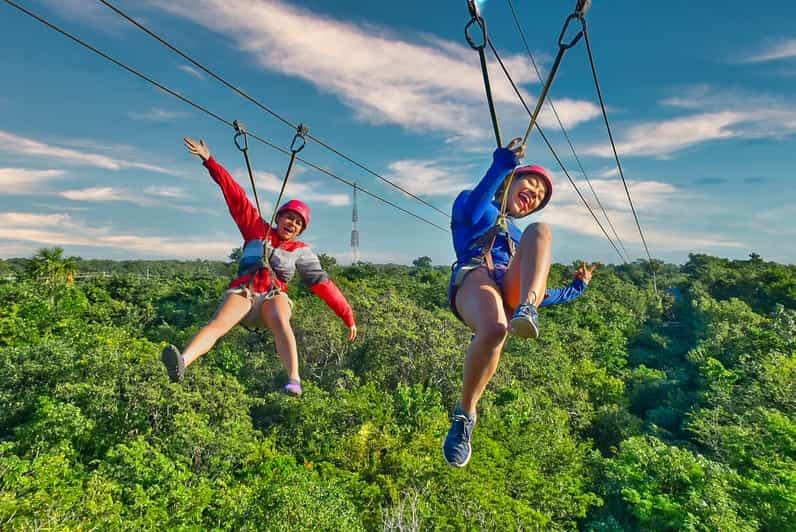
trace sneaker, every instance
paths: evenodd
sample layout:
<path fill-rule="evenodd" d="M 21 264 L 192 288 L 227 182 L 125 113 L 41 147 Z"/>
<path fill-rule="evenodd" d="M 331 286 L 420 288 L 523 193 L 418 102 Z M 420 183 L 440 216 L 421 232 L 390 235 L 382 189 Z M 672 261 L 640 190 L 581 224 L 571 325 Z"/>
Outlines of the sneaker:
<path fill-rule="evenodd" d="M 517 336 L 524 339 L 535 338 L 539 337 L 538 312 L 535 306 L 529 303 L 523 303 L 516 309 L 515 313 L 510 322 L 510 331 Z"/>
<path fill-rule="evenodd" d="M 444 443 L 443 448 L 443 452 L 445 459 L 449 465 L 456 467 L 463 467 L 467 465 L 471 456 L 471 437 L 476 421 L 476 416 L 466 414 L 457 406 L 452 416 L 452 424 Z"/>
<path fill-rule="evenodd" d="M 162 352 L 161 359 L 167 370 L 171 382 L 178 383 L 183 380 L 185 373 L 185 362 L 183 357 L 179 350 L 175 346 L 170 344 Z"/>
<path fill-rule="evenodd" d="M 291 395 L 298 396 L 297 397 L 302 395 L 302 388 L 300 382 L 290 379 L 286 385 L 282 389 L 283 393 Z"/>

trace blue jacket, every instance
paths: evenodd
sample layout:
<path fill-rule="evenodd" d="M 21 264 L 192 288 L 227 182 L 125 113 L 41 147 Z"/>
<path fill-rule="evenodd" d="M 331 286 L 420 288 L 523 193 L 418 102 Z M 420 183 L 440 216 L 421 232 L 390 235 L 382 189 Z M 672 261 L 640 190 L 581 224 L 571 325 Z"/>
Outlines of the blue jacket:
<path fill-rule="evenodd" d="M 493 155 L 493 162 L 486 174 L 474 189 L 461 192 L 453 204 L 451 225 L 454 246 L 457 258 L 457 266 L 454 270 L 451 282 L 455 278 L 459 265 L 464 265 L 482 252 L 482 248 L 471 248 L 472 243 L 494 226 L 500 213 L 500 203 L 495 200 L 495 195 L 509 173 L 519 162 L 514 153 L 505 148 L 498 148 Z M 546 296 L 539 307 L 571 301 L 580 296 L 586 289 L 587 285 L 583 280 L 577 279 L 566 288 L 547 289 Z M 508 266 L 510 259 L 509 249 L 506 234 L 501 232 L 497 237 L 492 250 L 492 254 L 495 265 Z M 508 218 L 508 228 L 510 237 L 518 245 L 522 232 L 512 218 Z"/>

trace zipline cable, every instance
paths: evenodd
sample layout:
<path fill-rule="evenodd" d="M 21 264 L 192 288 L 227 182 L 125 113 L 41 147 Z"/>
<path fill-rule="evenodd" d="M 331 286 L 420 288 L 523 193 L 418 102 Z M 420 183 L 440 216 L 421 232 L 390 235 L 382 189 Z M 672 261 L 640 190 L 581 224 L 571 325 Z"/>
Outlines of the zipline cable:
<path fill-rule="evenodd" d="M 548 96 L 548 102 L 562 133 L 565 138 L 581 172 L 605 218 L 612 231 L 613 235 L 626 256 L 629 255 L 625 246 L 618 234 L 607 212 L 595 190 L 576 151 L 572 141 L 564 126 L 559 114 L 553 101 L 552 97 Z M 528 43 L 512 0 L 507 0 L 515 24 L 535 72 L 539 80 L 542 80 L 542 75 Z M 497 55 L 493 47 L 493 51 Z"/>
<path fill-rule="evenodd" d="M 624 174 L 609 122 L 605 105 L 598 77 L 588 34 L 586 21 L 582 18 L 582 30 L 593 77 L 604 120 L 617 166 L 640 236 L 648 258 L 649 266 L 652 277 L 654 292 L 658 295 L 656 275 L 648 245 L 640 224 Z"/>
<path fill-rule="evenodd" d="M 118 60 L 44 18 L 11 0 L 4 0 L 7 4 L 53 30 L 61 34 L 87 49 L 172 96 L 233 129 L 235 124 L 219 115 L 137 70 Z M 375 199 L 448 234 L 449 230 L 425 218 L 357 185 L 358 190 Z M 318 165 L 296 155 L 296 160 L 300 161 L 306 165 L 352 188 L 354 183 Z M 289 156 L 291 152 L 249 131 L 248 135 L 264 145 Z"/>
<path fill-rule="evenodd" d="M 236 85 L 228 81 L 222 76 L 210 68 L 201 63 L 179 48 L 109 1 L 105 0 L 99 0 L 103 4 L 159 42 L 163 45 L 258 107 L 293 129 L 299 127 Z M 311 134 L 307 134 L 309 139 L 361 169 L 428 207 L 449 218 L 450 214 L 442 210 L 356 160 L 335 148 L 326 142 Z"/>
<path fill-rule="evenodd" d="M 545 134 L 541 126 L 537 123 L 536 128 L 540 136 L 557 162 L 559 166 L 568 179 L 578 196 L 614 249 L 623 263 L 628 262 L 609 235 L 589 204 L 588 203 Z M 523 106 L 529 115 L 532 115 L 532 111 L 528 106 L 522 94 L 509 72 L 493 43 L 491 38 L 489 38 L 489 45 L 500 66 Z"/>

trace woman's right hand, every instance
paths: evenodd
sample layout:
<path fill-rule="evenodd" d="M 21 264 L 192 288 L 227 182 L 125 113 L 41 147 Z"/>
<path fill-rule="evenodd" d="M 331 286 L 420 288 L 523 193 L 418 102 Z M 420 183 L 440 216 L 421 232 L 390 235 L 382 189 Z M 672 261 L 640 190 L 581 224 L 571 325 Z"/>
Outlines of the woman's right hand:
<path fill-rule="evenodd" d="M 210 157 L 210 153 L 203 139 L 198 141 L 198 142 L 190 138 L 185 137 L 184 140 L 186 149 L 191 153 L 199 157 L 203 162 L 207 161 Z"/>

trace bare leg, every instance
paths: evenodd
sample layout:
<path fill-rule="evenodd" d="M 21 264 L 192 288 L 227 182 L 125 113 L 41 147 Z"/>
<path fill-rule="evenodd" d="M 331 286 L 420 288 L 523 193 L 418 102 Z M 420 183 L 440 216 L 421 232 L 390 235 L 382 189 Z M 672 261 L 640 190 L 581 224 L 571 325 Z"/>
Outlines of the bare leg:
<path fill-rule="evenodd" d="M 184 358 L 186 367 L 210 350 L 218 339 L 239 323 L 244 316 L 248 313 L 251 307 L 251 303 L 248 298 L 235 294 L 228 294 L 222 302 L 211 320 L 196 334 L 182 353 Z"/>
<path fill-rule="evenodd" d="M 288 378 L 299 381 L 299 369 L 297 347 L 295 338 L 290 321 L 292 312 L 287 295 L 280 294 L 264 302 L 260 310 L 263 320 L 273 333 L 277 351 L 288 374 Z"/>
<path fill-rule="evenodd" d="M 517 252 L 504 278 L 503 289 L 503 296 L 508 307 L 513 310 L 521 303 L 529 302 L 537 306 L 542 302 L 545 296 L 552 255 L 552 232 L 549 225 L 544 223 L 534 223 L 527 227 L 523 233 Z"/>
<path fill-rule="evenodd" d="M 475 335 L 467 351 L 464 366 L 462 398 L 460 406 L 465 413 L 472 414 L 476 413 L 476 406 L 486 386 L 496 370 L 507 332 L 507 319 L 504 311 L 502 297 L 498 288 L 486 272 L 479 269 L 468 274 L 457 293 L 456 300 L 457 309 L 467 325 L 474 331 Z"/>

